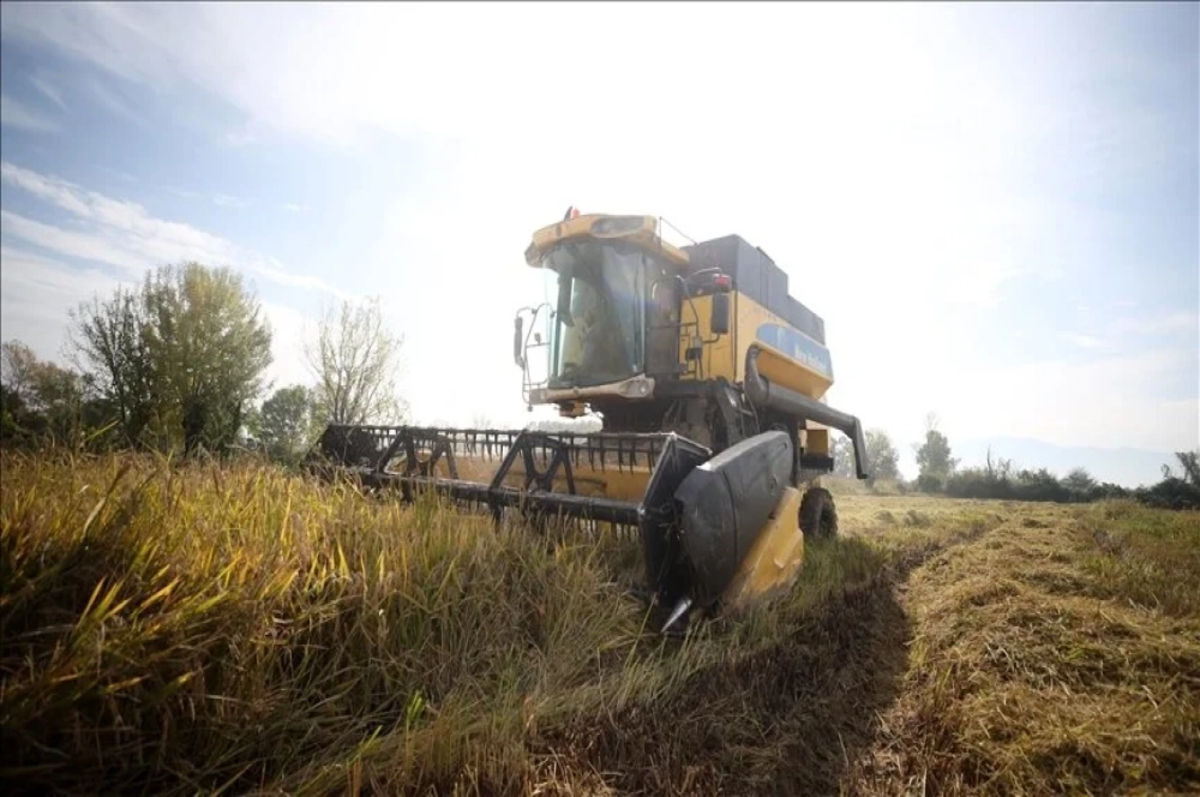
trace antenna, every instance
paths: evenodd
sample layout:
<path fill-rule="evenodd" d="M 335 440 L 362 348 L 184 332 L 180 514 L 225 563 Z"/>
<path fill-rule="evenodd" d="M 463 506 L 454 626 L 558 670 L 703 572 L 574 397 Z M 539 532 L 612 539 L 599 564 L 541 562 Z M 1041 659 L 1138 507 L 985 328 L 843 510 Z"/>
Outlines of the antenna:
<path fill-rule="evenodd" d="M 677 233 L 688 240 L 692 245 L 696 245 L 697 241 L 685 233 L 668 220 L 661 216 L 658 217 L 660 228 L 660 232 L 659 236 L 661 241 L 661 229 L 662 225 L 668 226 Z"/>

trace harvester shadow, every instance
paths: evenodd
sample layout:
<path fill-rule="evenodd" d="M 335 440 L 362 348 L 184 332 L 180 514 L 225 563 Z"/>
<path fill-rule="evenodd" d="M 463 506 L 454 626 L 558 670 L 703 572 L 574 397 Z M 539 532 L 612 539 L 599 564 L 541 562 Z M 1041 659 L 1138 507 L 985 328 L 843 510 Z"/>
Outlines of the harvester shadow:
<path fill-rule="evenodd" d="M 628 706 L 615 715 L 579 718 L 542 742 L 582 769 L 601 773 L 610 787 L 623 794 L 702 794 L 773 795 L 836 794 L 856 759 L 871 746 L 879 716 L 896 700 L 908 662 L 909 622 L 892 589 L 905 572 L 890 572 L 873 549 L 853 539 L 834 542 L 820 554 L 855 563 L 869 575 L 856 583 L 844 582 L 819 602 L 802 610 L 785 606 L 786 626 L 772 635 L 768 643 L 740 657 L 732 646 L 720 663 L 699 671 L 657 703 Z M 732 627 L 715 631 L 715 645 L 734 633 Z"/>

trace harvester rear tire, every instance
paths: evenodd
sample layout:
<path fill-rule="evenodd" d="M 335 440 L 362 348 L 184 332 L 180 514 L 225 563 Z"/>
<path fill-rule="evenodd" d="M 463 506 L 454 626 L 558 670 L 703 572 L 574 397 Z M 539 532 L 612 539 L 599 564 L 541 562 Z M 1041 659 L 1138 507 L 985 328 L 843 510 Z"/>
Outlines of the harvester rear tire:
<path fill-rule="evenodd" d="M 805 492 L 799 511 L 799 520 L 801 529 L 806 538 L 820 540 L 831 539 L 836 536 L 838 528 L 837 512 L 833 497 L 826 488 L 812 487 Z"/>

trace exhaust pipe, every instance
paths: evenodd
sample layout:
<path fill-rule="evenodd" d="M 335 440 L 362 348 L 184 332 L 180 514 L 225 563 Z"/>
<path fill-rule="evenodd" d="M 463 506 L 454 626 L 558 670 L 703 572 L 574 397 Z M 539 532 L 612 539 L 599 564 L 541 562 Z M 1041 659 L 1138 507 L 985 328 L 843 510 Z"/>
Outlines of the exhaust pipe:
<path fill-rule="evenodd" d="M 745 373 L 745 387 L 748 398 L 754 405 L 777 410 L 805 418 L 841 431 L 851 439 L 854 451 L 857 478 L 861 480 L 868 479 L 865 439 L 860 421 L 854 416 L 840 412 L 784 386 L 771 383 L 758 372 L 756 360 L 761 350 L 756 346 L 751 346 L 747 353 Z"/>

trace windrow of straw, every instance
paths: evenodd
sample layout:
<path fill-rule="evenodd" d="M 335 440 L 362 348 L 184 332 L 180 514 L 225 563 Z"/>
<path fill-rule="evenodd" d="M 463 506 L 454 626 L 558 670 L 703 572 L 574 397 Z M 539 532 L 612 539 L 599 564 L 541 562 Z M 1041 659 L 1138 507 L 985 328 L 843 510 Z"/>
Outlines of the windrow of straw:
<path fill-rule="evenodd" d="M 1200 523 L 1198 514 L 1151 510 L 1126 502 L 1076 509 L 1013 505 L 1009 521 L 986 535 L 940 552 L 911 575 L 903 603 L 915 626 L 912 652 L 900 699 L 883 716 L 878 741 L 847 777 L 850 794 L 1200 793 Z"/>

